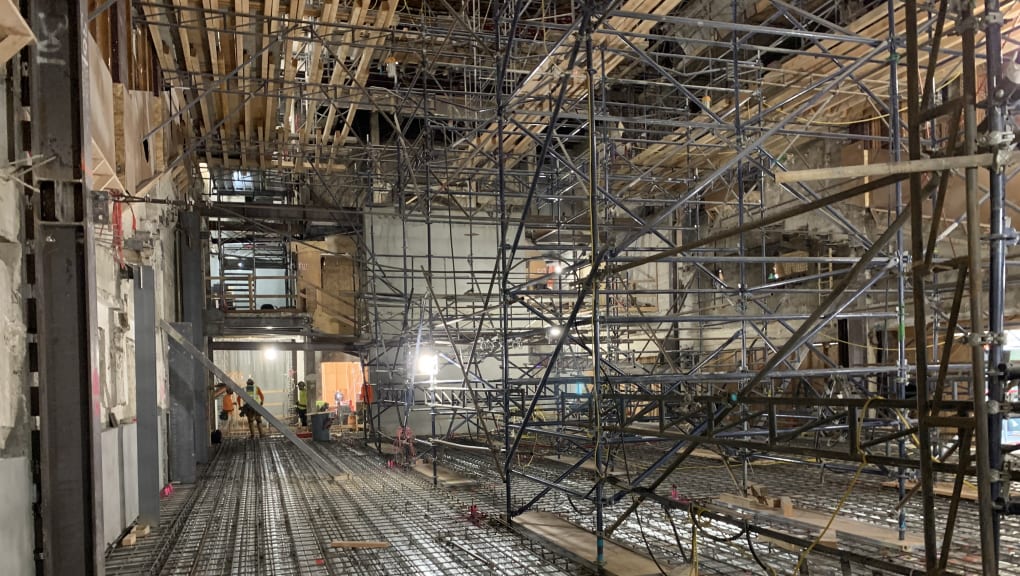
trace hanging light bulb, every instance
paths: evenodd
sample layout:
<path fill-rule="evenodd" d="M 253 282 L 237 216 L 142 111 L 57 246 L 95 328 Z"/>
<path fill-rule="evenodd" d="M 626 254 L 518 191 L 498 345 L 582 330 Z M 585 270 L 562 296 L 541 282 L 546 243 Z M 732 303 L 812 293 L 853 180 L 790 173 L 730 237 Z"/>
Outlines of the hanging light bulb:
<path fill-rule="evenodd" d="M 434 375 L 438 373 L 438 357 L 434 353 L 423 351 L 419 355 L 417 362 L 417 369 L 419 374 L 426 375 Z"/>

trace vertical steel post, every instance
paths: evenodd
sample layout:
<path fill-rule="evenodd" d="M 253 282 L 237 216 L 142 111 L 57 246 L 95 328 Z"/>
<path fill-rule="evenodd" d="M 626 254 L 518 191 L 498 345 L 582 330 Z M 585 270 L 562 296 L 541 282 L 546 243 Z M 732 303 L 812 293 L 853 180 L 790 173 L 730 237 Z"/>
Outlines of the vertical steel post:
<path fill-rule="evenodd" d="M 497 62 L 495 96 L 497 122 L 496 141 L 497 185 L 499 221 L 500 227 L 497 261 L 500 280 L 499 292 L 500 310 L 502 403 L 504 431 L 504 451 L 505 457 L 503 478 L 505 490 L 505 520 L 508 525 L 512 524 L 512 455 L 510 449 L 512 440 L 511 423 L 511 403 L 509 383 L 509 355 L 507 335 L 509 330 L 509 269 L 507 238 L 509 223 L 509 216 L 505 190 L 506 178 L 504 143 L 506 105 L 504 95 L 504 84 L 510 53 L 502 54 L 500 50 L 510 51 L 511 45 L 509 40 L 504 47 L 502 31 L 502 14 L 508 3 L 501 1 L 496 4 L 494 22 Z M 509 4 L 513 7 L 513 0 L 509 0 Z"/>
<path fill-rule="evenodd" d="M 967 168 L 965 172 L 969 291 L 971 330 L 970 340 L 972 369 L 972 393 L 975 421 L 975 441 L 978 487 L 979 524 L 982 555 L 982 569 L 984 574 L 996 574 L 998 566 L 993 501 L 991 491 L 992 482 L 991 473 L 988 405 L 986 398 L 986 371 L 984 345 L 985 338 L 984 305 L 982 296 L 984 274 L 981 255 L 980 202 L 976 168 Z M 961 2 L 960 23 L 962 41 L 964 117 L 964 155 L 971 155 L 977 152 L 976 77 L 975 65 L 976 61 L 975 39 L 977 22 L 973 10 L 973 2 Z"/>
<path fill-rule="evenodd" d="M 916 396 L 921 484 L 926 569 L 931 573 L 937 568 L 938 554 L 935 520 L 934 493 L 931 446 L 927 423 L 929 415 L 929 393 L 927 369 L 927 326 L 924 261 L 925 257 L 924 243 L 925 231 L 922 212 L 924 203 L 921 173 L 915 171 L 910 177 L 911 243 L 911 271 L 914 324 Z M 907 48 L 907 95 L 908 147 L 910 161 L 921 159 L 921 138 L 920 107 L 921 95 L 919 71 L 918 24 L 916 0 L 908 0 L 905 4 Z M 894 117 L 899 107 L 892 107 Z"/>
<path fill-rule="evenodd" d="M 593 375 L 592 399 L 594 422 L 593 432 L 595 448 L 596 478 L 595 495 L 596 521 L 596 565 L 602 567 L 605 561 L 604 552 L 605 529 L 604 508 L 604 480 L 606 463 L 603 456 L 604 444 L 602 420 L 601 369 L 601 354 L 599 301 L 600 273 L 596 267 L 600 266 L 599 248 L 598 185 L 598 153 L 596 147 L 595 82 L 595 69 L 592 34 L 594 1 L 586 6 L 582 33 L 584 37 L 586 76 L 588 128 L 587 136 L 588 152 L 588 176 L 590 248 L 592 272 L 591 294 L 592 298 L 592 316 L 591 320 Z M 569 325 L 564 330 L 571 330 Z"/>
<path fill-rule="evenodd" d="M 1006 248 L 1005 213 L 1005 175 L 1002 166 L 997 164 L 989 169 L 990 236 L 989 289 L 988 309 L 989 313 L 988 378 L 988 400 L 995 402 L 1003 402 L 1003 384 L 997 368 L 1003 359 L 1006 270 L 1005 265 Z M 987 129 L 986 140 L 993 150 L 1009 149 L 1014 133 L 1005 129 L 1006 112 L 999 83 L 1002 72 L 1002 17 L 999 0 L 986 0 L 984 13 L 987 87 L 987 106 L 986 113 Z M 988 422 L 989 466 L 994 475 L 1003 468 L 1003 458 L 1001 448 L 1002 412 L 989 413 Z M 995 562 L 998 567 L 1000 544 L 1000 511 L 1002 504 L 1002 483 L 994 476 L 991 480 L 990 496 L 994 510 L 991 520 L 994 539 Z"/>
<path fill-rule="evenodd" d="M 138 495 L 139 501 L 139 524 L 155 527 L 159 526 L 160 500 L 160 488 L 159 419 L 157 397 L 156 352 L 157 348 L 154 291 L 154 272 L 151 266 L 140 266 L 135 269 L 134 290 L 135 385 L 136 390 Z"/>
<path fill-rule="evenodd" d="M 902 229 L 896 235 L 897 275 L 896 279 L 897 343 L 897 370 L 895 384 L 895 396 L 900 399 L 904 399 L 909 370 L 906 351 L 905 301 L 907 266 L 905 265 L 906 253 Z M 889 38 L 889 66 L 890 80 L 889 109 L 894 111 L 889 117 L 890 135 L 890 161 L 897 162 L 901 159 L 901 143 L 902 126 L 899 112 L 900 106 L 898 67 L 899 57 L 896 39 L 896 13 L 899 3 L 893 0 L 889 0 L 887 21 Z M 898 496 L 901 501 L 906 497 L 906 469 L 901 466 L 897 468 L 897 482 Z M 902 506 L 898 512 L 898 534 L 901 541 L 906 535 L 906 511 Z M 895 195 L 895 210 L 898 215 L 903 207 L 902 183 L 898 182 L 894 185 Z M 905 438 L 900 437 L 897 442 L 898 456 L 902 458 L 906 456 Z M 896 427 L 903 429 L 903 422 L 898 422 Z"/>
<path fill-rule="evenodd" d="M 196 428 L 195 421 L 199 416 L 195 412 L 194 374 L 192 370 L 193 359 L 177 341 L 170 341 L 167 362 L 169 367 L 170 419 L 169 435 L 171 444 L 168 448 L 169 456 L 169 476 L 171 480 L 186 483 L 195 483 L 197 474 L 196 469 L 195 447 L 197 443 L 194 437 Z M 186 337 L 189 342 L 193 342 L 193 329 L 189 323 L 174 323 L 172 327 Z"/>
<path fill-rule="evenodd" d="M 733 73 L 734 135 L 739 145 L 743 145 L 744 137 L 742 130 L 740 80 L 738 50 L 738 33 L 735 29 L 731 35 L 732 67 Z M 745 163 L 740 160 L 735 167 L 737 183 L 738 200 L 737 217 L 739 227 L 745 224 L 745 188 L 743 174 Z M 738 309 L 741 315 L 746 314 L 748 297 L 745 261 L 738 264 Z M 740 371 L 746 371 L 748 366 L 747 323 L 742 320 L 740 324 Z M 741 462 L 741 488 L 745 494 L 748 488 L 750 465 L 746 450 Z M 745 234 L 742 230 L 738 236 L 738 255 L 742 260 L 746 254 Z M 732 17 L 734 24 L 739 24 L 739 1 L 732 0 Z M 749 429 L 749 422 L 745 421 L 742 427 L 745 431 Z M 746 415 L 746 407 L 741 407 L 741 416 Z"/>
<path fill-rule="evenodd" d="M 191 324 L 191 343 L 204 354 L 207 350 L 204 326 L 205 298 L 205 268 L 204 261 L 206 257 L 201 234 L 201 215 L 196 211 L 189 211 L 180 213 L 179 260 L 182 322 Z M 210 427 L 209 392 L 206 383 L 208 379 L 207 373 L 198 361 L 186 355 L 182 359 L 191 366 L 193 394 L 194 457 L 198 463 L 205 463 L 208 458 L 209 435 Z M 254 255 L 251 271 L 255 270 Z"/>
<path fill-rule="evenodd" d="M 93 211 L 89 177 L 82 164 L 92 159 L 88 121 L 89 77 L 85 38 L 87 7 L 85 1 L 31 0 L 28 5 L 32 30 L 38 40 L 30 51 L 31 148 L 33 156 L 48 160 L 33 169 L 37 194 L 33 196 L 36 324 L 39 409 L 39 431 L 36 452 L 39 475 L 37 510 L 41 531 L 37 533 L 37 568 L 40 574 L 77 574 L 100 576 L 104 571 L 104 556 L 101 447 L 100 437 L 101 385 L 95 341 L 97 333 Z"/>

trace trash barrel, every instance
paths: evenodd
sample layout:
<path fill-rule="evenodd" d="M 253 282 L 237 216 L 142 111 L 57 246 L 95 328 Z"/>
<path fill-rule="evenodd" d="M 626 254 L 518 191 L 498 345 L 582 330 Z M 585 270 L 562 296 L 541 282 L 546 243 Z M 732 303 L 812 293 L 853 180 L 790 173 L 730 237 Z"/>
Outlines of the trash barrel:
<path fill-rule="evenodd" d="M 311 415 L 311 421 L 312 437 L 314 441 L 325 442 L 330 442 L 330 437 L 331 415 L 327 413 L 319 413 Z"/>

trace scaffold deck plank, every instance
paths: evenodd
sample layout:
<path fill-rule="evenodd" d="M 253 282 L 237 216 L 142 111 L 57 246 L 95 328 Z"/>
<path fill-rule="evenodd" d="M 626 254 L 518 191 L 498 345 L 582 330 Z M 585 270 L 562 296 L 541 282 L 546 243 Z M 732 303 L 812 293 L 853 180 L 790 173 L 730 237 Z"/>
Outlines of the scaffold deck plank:
<path fill-rule="evenodd" d="M 550 546 L 562 549 L 565 553 L 591 565 L 595 565 L 596 543 L 596 535 L 553 514 L 539 511 L 530 511 L 515 517 L 514 522 L 519 528 Z M 605 556 L 604 573 L 611 576 L 649 576 L 661 574 L 659 566 L 651 559 L 608 540 L 605 543 Z"/>
<path fill-rule="evenodd" d="M 831 514 L 793 508 L 793 512 L 785 515 L 781 509 L 760 504 L 752 499 L 733 494 L 722 494 L 716 501 L 726 506 L 752 512 L 758 516 L 783 523 L 787 523 L 817 531 L 822 531 L 829 527 L 820 541 L 834 544 L 844 539 L 848 540 L 865 541 L 874 544 L 906 551 L 924 549 L 923 537 L 908 532 L 901 541 L 897 530 L 887 528 L 838 516 L 830 521 Z"/>
<path fill-rule="evenodd" d="M 465 477 L 443 466 L 437 466 L 436 473 L 440 485 L 450 488 L 454 488 L 477 485 L 475 480 Z M 432 465 L 428 463 L 420 462 L 413 467 L 414 471 L 431 479 L 433 475 Z"/>
<path fill-rule="evenodd" d="M 934 492 L 937 496 L 952 497 L 953 493 L 953 483 L 949 482 L 935 482 Z M 961 499 L 976 502 L 978 497 L 977 491 L 976 487 L 970 486 L 965 484 L 961 492 Z M 898 481 L 894 480 L 883 482 L 882 486 L 886 488 L 898 489 Z M 907 482 L 905 486 L 907 490 L 911 490 L 916 486 L 916 482 Z"/>

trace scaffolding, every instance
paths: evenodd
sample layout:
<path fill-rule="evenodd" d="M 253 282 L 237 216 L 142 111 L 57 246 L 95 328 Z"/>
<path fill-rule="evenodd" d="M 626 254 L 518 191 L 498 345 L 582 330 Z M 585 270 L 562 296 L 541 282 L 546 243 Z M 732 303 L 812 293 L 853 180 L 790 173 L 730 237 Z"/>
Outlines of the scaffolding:
<path fill-rule="evenodd" d="M 623 0 L 541 4 L 516 0 L 494 4 L 293 2 L 253 17 L 208 1 L 204 6 L 139 3 L 152 37 L 200 46 L 195 57 L 160 54 L 167 81 L 190 95 L 178 112 L 200 127 L 179 162 L 224 184 L 239 170 L 288 204 L 320 210 L 275 218 L 334 225 L 356 241 L 362 272 L 358 345 L 373 388 L 366 438 L 381 449 L 400 428 L 413 427 L 423 455 L 435 460 L 444 446 L 499 474 L 506 521 L 559 497 L 590 511 L 601 563 L 604 537 L 646 532 L 641 514 L 677 502 L 664 495 L 696 452 L 708 447 L 723 457 L 739 491 L 750 493 L 755 462 L 777 459 L 853 472 L 847 496 L 862 474 L 892 477 L 902 501 L 921 500 L 917 518 L 900 505 L 895 525 L 901 539 L 920 528 L 925 554 L 892 563 L 809 542 L 786 569 L 801 570 L 808 557 L 902 573 L 921 565 L 929 574 L 961 565 L 952 555 L 962 490 L 975 478 L 983 573 L 998 573 L 1003 514 L 1013 512 L 1001 439 L 1003 420 L 1018 407 L 1005 393 L 1014 375 L 1004 354 L 1008 249 L 1017 239 L 1008 225 L 1006 183 L 1013 174 L 1011 92 L 1003 51 L 1020 8 L 1011 3 L 785 1 L 711 2 Z M 207 197 L 220 222 L 294 241 L 268 222 Z M 949 506 L 936 512 L 935 484 L 951 482 Z M 546 458 L 571 458 L 566 468 L 535 463 Z"/>

